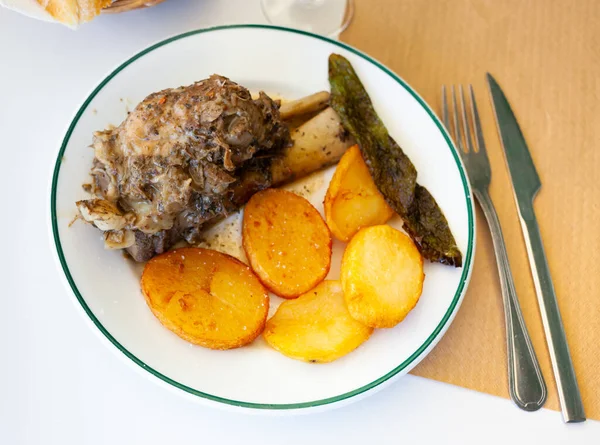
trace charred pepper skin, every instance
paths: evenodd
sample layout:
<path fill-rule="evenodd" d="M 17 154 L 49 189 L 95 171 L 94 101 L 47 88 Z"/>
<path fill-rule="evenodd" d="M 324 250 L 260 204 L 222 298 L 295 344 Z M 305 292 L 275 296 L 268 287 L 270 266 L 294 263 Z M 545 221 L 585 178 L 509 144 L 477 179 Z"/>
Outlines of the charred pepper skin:
<path fill-rule="evenodd" d="M 388 203 L 399 215 L 403 220 L 405 229 L 425 258 L 430 261 L 458 267 L 462 267 L 462 256 L 446 219 L 435 199 L 426 188 L 417 183 L 417 171 L 408 157 L 390 135 L 375 110 L 368 94 L 349 61 L 341 55 L 331 54 L 329 58 L 329 80 L 331 88 L 330 104 L 339 116 L 344 126 L 358 143 L 369 170 L 376 184 Z"/>

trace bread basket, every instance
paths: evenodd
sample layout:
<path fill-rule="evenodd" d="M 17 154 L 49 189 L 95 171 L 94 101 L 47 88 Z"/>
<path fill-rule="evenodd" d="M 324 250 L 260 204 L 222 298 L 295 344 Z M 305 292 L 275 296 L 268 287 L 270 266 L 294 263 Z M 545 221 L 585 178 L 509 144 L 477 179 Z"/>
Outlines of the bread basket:
<path fill-rule="evenodd" d="M 157 5 L 165 0 L 115 0 L 111 5 L 103 9 L 103 13 L 118 13 L 152 6 Z"/>

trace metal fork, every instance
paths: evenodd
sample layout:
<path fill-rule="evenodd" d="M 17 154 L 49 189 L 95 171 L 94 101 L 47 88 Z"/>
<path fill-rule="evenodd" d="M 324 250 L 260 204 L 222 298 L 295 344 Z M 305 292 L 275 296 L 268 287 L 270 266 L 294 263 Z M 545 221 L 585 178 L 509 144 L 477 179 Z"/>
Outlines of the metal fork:
<path fill-rule="evenodd" d="M 449 121 L 450 112 L 446 96 L 446 87 L 442 86 L 442 117 L 448 132 L 454 136 L 460 156 L 466 168 L 473 192 L 481 207 L 490 227 L 500 279 L 504 307 L 507 342 L 509 388 L 510 396 L 519 407 L 528 411 L 534 411 L 542 407 L 546 399 L 547 391 L 544 379 L 524 321 L 516 292 L 500 223 L 488 191 L 491 178 L 491 170 L 485 147 L 478 111 L 472 86 L 469 84 L 471 120 L 467 118 L 464 89 L 460 85 L 460 108 L 458 105 L 456 91 L 453 85 L 451 91 L 453 118 L 453 130 Z"/>

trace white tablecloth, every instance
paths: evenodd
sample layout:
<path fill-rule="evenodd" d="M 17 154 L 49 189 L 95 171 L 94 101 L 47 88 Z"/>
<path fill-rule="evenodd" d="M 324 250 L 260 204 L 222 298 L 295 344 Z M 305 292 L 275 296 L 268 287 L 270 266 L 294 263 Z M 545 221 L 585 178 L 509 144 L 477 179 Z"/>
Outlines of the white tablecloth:
<path fill-rule="evenodd" d="M 177 443 L 232 444 L 365 444 L 435 443 L 440 444 L 499 443 L 600 444 L 600 422 L 563 425 L 560 413 L 547 410 L 531 413 L 520 412 L 510 401 L 411 376 L 405 378 L 366 400 L 326 413 L 285 418 L 234 414 L 200 405 L 161 388 L 134 371 L 101 343 L 78 313 L 62 285 L 50 251 L 47 202 L 50 175 L 56 150 L 76 109 L 99 80 L 120 62 L 144 47 L 168 36 L 205 26 L 228 23 L 264 23 L 257 0 L 173 0 L 145 11 L 102 17 L 74 32 L 61 26 L 36 21 L 0 8 L 0 148 L 2 167 L 0 189 L 2 204 L 0 231 L 5 246 L 0 261 L 0 444 L 173 444 Z"/>

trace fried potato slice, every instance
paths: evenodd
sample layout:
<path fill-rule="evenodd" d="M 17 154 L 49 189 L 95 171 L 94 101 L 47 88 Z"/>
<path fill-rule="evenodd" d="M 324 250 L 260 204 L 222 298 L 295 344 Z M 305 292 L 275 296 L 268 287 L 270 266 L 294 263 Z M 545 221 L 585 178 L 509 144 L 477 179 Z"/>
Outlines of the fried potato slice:
<path fill-rule="evenodd" d="M 242 243 L 251 267 L 265 286 L 274 293 L 285 298 L 294 298 L 311 289 L 324 279 L 330 269 L 332 239 L 328 228 L 319 212 L 305 199 L 291 192 L 278 189 L 267 189 L 254 195 L 245 207 L 242 228 Z"/>
<path fill-rule="evenodd" d="M 141 281 L 142 291 L 151 310 L 164 326 L 182 338 L 192 343 L 213 349 L 231 349 L 251 343 L 264 329 L 269 306 L 269 301 L 267 292 L 250 268 L 231 256 L 216 251 L 199 248 L 180 248 L 154 257 L 146 264 Z"/>
<path fill-rule="evenodd" d="M 393 209 L 389 206 L 375 184 L 363 159 L 358 145 L 354 145 L 345 152 L 341 159 L 332 178 L 324 200 L 324 206 L 326 221 L 333 235 L 341 241 L 347 241 L 361 228 L 386 223 L 394 213 Z"/>
<path fill-rule="evenodd" d="M 341 268 L 341 280 L 348 309 L 353 318 L 369 326 L 379 328 L 390 328 L 401 322 L 417 303 L 421 295 L 424 278 L 422 257 L 411 239 L 401 232 L 387 225 L 379 225 L 360 230 L 351 240 L 344 253 Z"/>
<path fill-rule="evenodd" d="M 341 282 L 328 280 L 322 282 L 313 289 L 294 300 L 286 301 L 281 304 L 273 317 L 268 320 L 263 336 L 269 345 L 281 353 L 291 358 L 308 362 L 319 363 L 331 362 L 351 352 L 369 338 L 373 329 L 357 321 L 349 315 L 344 298 Z"/>

